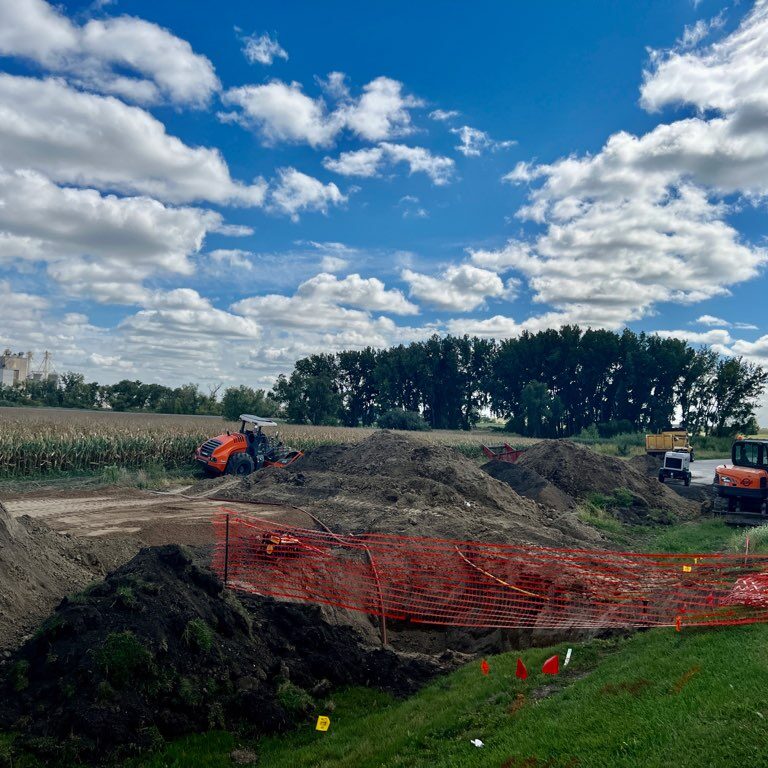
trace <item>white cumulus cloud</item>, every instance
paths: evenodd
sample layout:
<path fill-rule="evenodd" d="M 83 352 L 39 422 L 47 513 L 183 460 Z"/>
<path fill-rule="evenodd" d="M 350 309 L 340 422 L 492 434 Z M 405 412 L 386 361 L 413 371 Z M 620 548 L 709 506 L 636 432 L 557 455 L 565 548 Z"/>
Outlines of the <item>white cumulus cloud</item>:
<path fill-rule="evenodd" d="M 419 311 L 417 306 L 407 300 L 400 290 L 387 290 L 383 282 L 377 278 L 363 278 L 358 274 L 351 274 L 342 279 L 327 273 L 321 273 L 300 285 L 296 292 L 297 296 L 329 303 L 400 315 L 417 315 Z"/>
<path fill-rule="evenodd" d="M 378 77 L 364 86 L 362 94 L 356 98 L 349 97 L 342 73 L 332 73 L 323 88 L 339 101 L 333 109 L 329 109 L 324 99 L 307 96 L 298 82 L 287 83 L 277 80 L 261 85 L 247 85 L 227 90 L 222 96 L 222 101 L 226 106 L 235 107 L 235 111 L 220 113 L 220 119 L 229 122 L 235 122 L 260 134 L 267 146 L 281 142 L 304 143 L 314 147 L 329 146 L 344 129 L 358 137 L 370 141 L 380 141 L 407 134 L 412 131 L 410 109 L 421 105 L 422 101 L 404 93 L 402 83 L 385 77 Z"/>
<path fill-rule="evenodd" d="M 204 201 L 258 206 L 263 203 L 266 184 L 260 179 L 248 185 L 232 180 L 226 163 L 218 150 L 187 145 L 167 133 L 164 125 L 143 109 L 125 104 L 115 98 L 81 92 L 56 79 L 43 80 L 0 73 L 0 162 L 7 168 L 35 169 L 59 182 L 148 195 L 173 203 Z"/>
<path fill-rule="evenodd" d="M 444 185 L 450 182 L 454 169 L 454 161 L 450 158 L 432 154 L 428 149 L 421 147 L 414 147 L 386 142 L 382 142 L 377 146 L 343 153 L 337 158 L 325 157 L 323 163 L 325 168 L 341 175 L 360 177 L 374 177 L 379 175 L 388 164 L 404 163 L 408 165 L 410 174 L 417 173 L 425 173 L 436 186 Z"/>
<path fill-rule="evenodd" d="M 277 41 L 272 39 L 269 34 L 265 33 L 258 36 L 256 34 L 242 37 L 243 47 L 243 54 L 250 63 L 259 63 L 268 66 L 272 65 L 275 58 L 280 58 L 288 61 L 288 54 Z"/>
<path fill-rule="evenodd" d="M 495 272 L 467 264 L 451 266 L 436 278 L 408 269 L 402 270 L 401 277 L 410 286 L 409 295 L 440 309 L 460 311 L 471 311 L 484 304 L 487 298 L 504 296 L 509 289 Z"/>
<path fill-rule="evenodd" d="M 152 274 L 190 275 L 194 270 L 189 257 L 200 249 L 206 233 L 220 221 L 220 214 L 195 208 L 169 208 L 157 201 L 142 197 L 120 198 L 90 189 L 61 188 L 40 174 L 30 171 L 0 172 L 0 262 L 12 267 L 19 261 L 42 262 L 48 265 L 48 272 L 69 294 L 118 303 L 135 303 L 145 295 L 140 283 Z"/>
<path fill-rule="evenodd" d="M 274 212 L 288 215 L 293 221 L 298 221 L 300 213 L 306 211 L 316 211 L 326 214 L 331 206 L 338 206 L 346 202 L 348 198 L 344 195 L 334 183 L 323 184 L 320 180 L 299 171 L 291 167 L 279 169 L 276 180 L 270 188 L 268 196 L 267 208 Z"/>
<path fill-rule="evenodd" d="M 517 142 L 513 140 L 498 141 L 491 138 L 487 132 L 469 126 L 465 125 L 458 128 L 451 129 L 451 132 L 459 137 L 461 143 L 455 148 L 466 157 L 472 157 L 479 156 L 486 151 L 496 151 L 514 146 Z"/>
<path fill-rule="evenodd" d="M 194 52 L 188 42 L 155 24 L 130 16 L 90 20 L 82 26 L 75 25 L 57 8 L 41 0 L 1 0 L 0 5 L 0 54 L 30 59 L 53 71 L 58 72 L 89 88 L 115 94 L 142 103 L 156 103 L 166 100 L 175 104 L 205 107 L 220 86 L 212 64 L 206 57 Z"/>
<path fill-rule="evenodd" d="M 534 185 L 527 202 L 517 213 L 518 217 L 541 225 L 541 234 L 525 240 L 514 240 L 502 249 L 472 253 L 473 263 L 502 271 L 515 271 L 526 278 L 535 301 L 555 308 L 554 318 L 616 327 L 648 315 L 659 302 L 693 303 L 729 292 L 731 286 L 758 276 L 768 256 L 764 248 L 747 242 L 729 220 L 731 194 L 759 202 L 768 192 L 768 104 L 764 76 L 768 67 L 768 4 L 760 1 L 735 32 L 706 48 L 693 48 L 689 33 L 685 48 L 655 55 L 642 87 L 642 104 L 649 109 L 676 103 L 689 103 L 702 110 L 701 115 L 661 124 L 644 135 L 616 132 L 594 155 L 570 156 L 549 164 L 520 163 L 504 180 Z"/>

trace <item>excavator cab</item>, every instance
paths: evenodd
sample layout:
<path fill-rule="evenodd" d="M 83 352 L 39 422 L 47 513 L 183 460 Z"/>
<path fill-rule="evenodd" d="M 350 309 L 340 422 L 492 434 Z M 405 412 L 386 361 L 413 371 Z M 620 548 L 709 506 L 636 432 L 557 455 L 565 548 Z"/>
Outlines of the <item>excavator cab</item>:
<path fill-rule="evenodd" d="M 750 514 L 759 514 L 763 512 L 768 496 L 768 440 L 738 439 L 732 445 L 732 464 L 718 466 L 715 471 L 714 486 L 719 497 L 726 499 L 729 512 L 739 511 Z"/>
<path fill-rule="evenodd" d="M 277 422 L 249 414 L 241 414 L 240 419 L 241 424 L 239 431 L 234 433 L 228 431 L 204 442 L 195 452 L 195 458 L 208 475 L 219 475 L 223 474 L 246 475 L 265 466 L 285 467 L 302 457 L 303 451 L 285 447 L 279 440 L 279 432 L 272 436 L 266 435 L 263 428 L 278 427 Z"/>

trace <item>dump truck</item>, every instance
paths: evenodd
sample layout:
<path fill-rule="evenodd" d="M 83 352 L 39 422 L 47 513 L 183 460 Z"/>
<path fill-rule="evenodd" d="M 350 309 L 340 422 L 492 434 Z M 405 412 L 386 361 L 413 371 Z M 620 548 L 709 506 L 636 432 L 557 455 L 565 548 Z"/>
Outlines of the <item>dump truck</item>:
<path fill-rule="evenodd" d="M 690 437 L 686 430 L 670 430 L 652 434 L 646 435 L 646 453 L 649 455 L 662 456 L 669 451 L 689 453 L 690 461 L 694 462 L 694 450 L 690 443 Z"/>
<path fill-rule="evenodd" d="M 240 414 L 241 425 L 239 431 L 235 432 L 228 431 L 207 440 L 195 450 L 195 459 L 207 475 L 215 476 L 224 474 L 247 475 L 260 468 L 269 466 L 286 467 L 304 456 L 303 451 L 284 446 L 279 439 L 279 432 L 272 437 L 264 433 L 264 429 L 279 426 L 274 421 L 249 414 Z"/>
<path fill-rule="evenodd" d="M 747 514 L 765 514 L 768 495 L 768 440 L 736 439 L 732 446 L 732 465 L 721 465 L 716 468 L 713 484 L 718 496 L 727 500 L 727 512 L 741 512 Z"/>

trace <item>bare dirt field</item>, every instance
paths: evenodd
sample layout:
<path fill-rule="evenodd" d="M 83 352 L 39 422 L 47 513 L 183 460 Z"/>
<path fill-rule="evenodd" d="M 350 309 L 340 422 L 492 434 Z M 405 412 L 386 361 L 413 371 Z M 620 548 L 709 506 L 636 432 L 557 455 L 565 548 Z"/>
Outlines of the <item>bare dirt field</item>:
<path fill-rule="evenodd" d="M 93 491 L 71 490 L 52 490 L 14 496 L 4 496 L 1 501 L 11 516 L 17 518 L 26 515 L 60 533 L 65 533 L 77 538 L 94 538 L 112 536 L 135 538 L 137 545 L 156 545 L 170 543 L 201 545 L 212 543 L 212 518 L 223 505 L 239 511 L 254 511 L 254 505 L 213 500 L 204 496 L 188 496 L 183 489 L 168 493 L 156 493 L 129 488 L 101 488 Z M 312 525 L 308 516 L 295 509 L 275 504 L 258 505 L 258 515 L 296 525 Z"/>

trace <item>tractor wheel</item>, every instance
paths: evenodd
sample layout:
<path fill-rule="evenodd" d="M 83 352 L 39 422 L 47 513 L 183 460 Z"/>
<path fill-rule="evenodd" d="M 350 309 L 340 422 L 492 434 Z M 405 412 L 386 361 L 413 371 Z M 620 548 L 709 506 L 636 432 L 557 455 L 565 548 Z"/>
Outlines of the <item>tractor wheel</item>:
<path fill-rule="evenodd" d="M 737 498 L 732 496 L 728 496 L 727 506 L 728 512 L 735 512 L 737 509 Z"/>
<path fill-rule="evenodd" d="M 243 476 L 251 474 L 254 470 L 254 463 L 252 458 L 248 455 L 244 453 L 237 453 L 230 457 L 227 465 L 226 474 Z"/>

